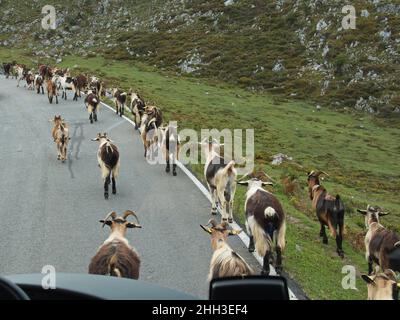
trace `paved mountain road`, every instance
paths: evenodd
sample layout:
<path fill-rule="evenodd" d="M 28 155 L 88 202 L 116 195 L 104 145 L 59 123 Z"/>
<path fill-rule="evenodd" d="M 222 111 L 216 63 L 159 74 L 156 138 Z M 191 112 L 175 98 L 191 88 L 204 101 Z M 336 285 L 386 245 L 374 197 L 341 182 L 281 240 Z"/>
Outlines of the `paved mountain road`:
<path fill-rule="evenodd" d="M 177 289 L 201 298 L 207 298 L 208 292 L 207 276 L 211 255 L 210 238 L 198 227 L 210 219 L 210 204 L 189 178 L 179 170 L 177 178 L 166 174 L 163 166 L 150 165 L 143 159 L 143 148 L 139 136 L 131 124 L 118 117 L 109 108 L 101 107 L 97 124 L 91 125 L 82 99 L 74 103 L 70 92 L 68 101 L 60 100 L 59 104 L 49 105 L 46 95 L 39 95 L 22 87 L 16 88 L 16 81 L 0 77 L 0 274 L 40 273 L 44 265 L 52 265 L 60 272 L 86 273 L 91 258 L 109 233 L 108 228 L 102 229 L 99 221 L 111 210 L 121 213 L 128 208 L 137 212 L 143 229 L 127 231 L 127 238 L 140 254 L 142 261 L 140 279 L 150 281 L 166 287 Z M 118 193 L 107 201 L 103 197 L 103 186 L 96 158 L 98 143 L 90 141 L 99 132 L 107 132 L 119 147 L 121 155 L 121 173 L 117 185 Z M 63 164 L 56 160 L 56 149 L 50 134 L 52 124 L 48 121 L 60 113 L 70 125 L 71 142 L 69 148 L 69 161 Z M 253 256 L 249 254 L 238 237 L 231 237 L 230 244 L 258 271 L 259 265 Z"/>

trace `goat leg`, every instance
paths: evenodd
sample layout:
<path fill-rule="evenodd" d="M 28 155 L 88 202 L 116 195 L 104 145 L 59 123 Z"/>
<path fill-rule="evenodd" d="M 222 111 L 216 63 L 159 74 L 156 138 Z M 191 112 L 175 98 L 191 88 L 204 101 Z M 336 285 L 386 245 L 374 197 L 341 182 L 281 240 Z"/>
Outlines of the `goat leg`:
<path fill-rule="evenodd" d="M 112 193 L 115 195 L 117 193 L 116 186 L 116 182 L 115 177 L 112 177 Z"/>
<path fill-rule="evenodd" d="M 177 176 L 177 174 L 176 167 L 177 169 L 177 164 L 173 164 L 173 176 Z"/>
<path fill-rule="evenodd" d="M 263 262 L 263 267 L 261 273 L 261 275 L 267 275 L 267 277 L 270 273 L 270 263 L 269 265 L 270 258 L 270 253 L 271 252 L 267 251 L 264 257 Z"/>
<path fill-rule="evenodd" d="M 279 276 L 281 274 L 283 269 L 282 264 L 282 251 L 280 247 L 278 245 L 276 248 L 277 259 L 276 257 L 276 271 Z"/>
<path fill-rule="evenodd" d="M 110 176 L 106 177 L 104 185 L 104 195 L 105 199 L 108 199 L 109 197 L 109 190 L 108 192 L 110 181 L 110 177 L 108 177 Z"/>
<path fill-rule="evenodd" d="M 321 223 L 321 228 L 320 235 L 323 239 L 323 244 L 328 244 L 328 238 L 326 234 L 325 226 Z"/>
<path fill-rule="evenodd" d="M 248 248 L 249 252 L 254 252 L 255 250 L 254 237 L 252 236 L 248 237 L 250 238 L 249 246 Z"/>
<path fill-rule="evenodd" d="M 337 235 L 336 238 L 337 251 L 338 255 L 342 258 L 344 258 L 344 252 L 342 248 L 342 237 L 341 235 Z"/>
<path fill-rule="evenodd" d="M 373 261 L 371 257 L 369 255 L 368 260 L 368 275 L 371 275 L 373 272 Z"/>
<path fill-rule="evenodd" d="M 170 171 L 170 162 L 168 158 L 166 161 L 166 172 L 169 173 Z"/>

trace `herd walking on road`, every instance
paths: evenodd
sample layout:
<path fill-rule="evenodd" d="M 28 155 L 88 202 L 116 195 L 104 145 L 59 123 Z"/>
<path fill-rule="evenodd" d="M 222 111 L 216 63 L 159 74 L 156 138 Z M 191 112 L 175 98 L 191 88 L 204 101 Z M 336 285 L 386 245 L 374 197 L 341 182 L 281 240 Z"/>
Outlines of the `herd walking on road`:
<path fill-rule="evenodd" d="M 283 254 L 286 244 L 286 214 L 278 198 L 264 187 L 274 185 L 274 181 L 264 172 L 252 172 L 238 179 L 234 161 L 229 161 L 220 155 L 221 144 L 214 139 L 203 140 L 200 144 L 206 156 L 204 175 L 212 200 L 211 213 L 212 218 L 201 228 L 211 236 L 211 246 L 213 251 L 208 278 L 210 280 L 223 277 L 254 275 L 254 271 L 242 257 L 230 247 L 227 241 L 228 237 L 237 235 L 243 230 L 234 230 L 230 225 L 233 221 L 233 207 L 237 185 L 247 187 L 245 202 L 246 227 L 250 240 L 248 251 L 257 253 L 263 260 L 262 275 L 270 275 L 270 265 L 274 266 L 279 275 L 283 270 Z M 5 77 L 16 79 L 19 88 L 21 81 L 26 81 L 25 87 L 44 95 L 45 86 L 49 103 L 59 103 L 58 96 L 61 91 L 61 100 L 68 100 L 68 92 L 73 92 L 73 101 L 78 101 L 85 94 L 84 103 L 89 115 L 89 122 L 93 124 L 99 121 L 99 108 L 103 97 L 108 96 L 114 100 L 116 114 L 121 118 L 128 107 L 134 119 L 135 129 L 139 131 L 144 148 L 144 158 L 152 157 L 155 150 L 161 150 L 166 164 L 165 172 L 170 173 L 172 164 L 172 174 L 176 177 L 180 142 L 177 128 L 171 125 L 163 125 L 164 121 L 162 110 L 158 107 L 146 104 L 145 100 L 132 89 L 126 91 L 120 88 L 107 89 L 99 78 L 82 74 L 73 77 L 68 69 L 61 69 L 39 64 L 36 70 L 15 62 L 3 63 Z M 379 207 L 368 205 L 367 209 L 358 209 L 359 213 L 364 215 L 367 232 L 365 239 L 366 258 L 368 265 L 368 274 L 361 275 L 368 287 L 368 299 L 396 299 L 400 288 L 396 275 L 400 270 L 400 237 L 394 232 L 384 227 L 380 222 L 380 218 L 388 214 Z M 109 213 L 101 222 L 102 226 L 108 225 L 111 230 L 110 236 L 106 239 L 90 262 L 89 273 L 135 279 L 139 278 L 141 261 L 138 253 L 129 243 L 125 236 L 127 229 L 141 228 L 137 214 L 128 209 L 120 216 L 114 211 Z M 320 236 L 324 245 L 328 243 L 327 229 L 336 242 L 336 250 L 339 257 L 344 258 L 343 242 L 344 228 L 345 206 L 340 195 L 331 196 L 321 183 L 321 176 L 329 176 L 323 171 L 312 171 L 306 174 L 310 199 L 320 225 Z M 91 140 L 99 143 L 97 158 L 104 187 L 104 198 L 109 199 L 109 185 L 112 184 L 112 194 L 117 196 L 117 182 L 120 166 L 120 152 L 116 143 L 104 131 Z M 54 125 L 51 132 L 57 151 L 57 159 L 62 162 L 67 161 L 67 150 L 70 140 L 68 124 L 61 115 L 56 115 L 51 121 Z M 221 214 L 221 221 L 217 223 L 216 216 L 219 210 Z M 131 216 L 136 222 L 127 221 Z M 377 265 L 374 271 L 373 264 Z"/>

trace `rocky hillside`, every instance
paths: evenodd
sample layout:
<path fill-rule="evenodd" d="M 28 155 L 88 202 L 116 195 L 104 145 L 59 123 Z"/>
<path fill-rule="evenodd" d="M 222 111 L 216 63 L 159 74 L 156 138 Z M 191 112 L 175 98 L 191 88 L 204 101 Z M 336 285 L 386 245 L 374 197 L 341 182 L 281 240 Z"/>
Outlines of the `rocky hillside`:
<path fill-rule="evenodd" d="M 48 1 L 26 1 L 0 0 L 0 46 L 26 48 L 39 57 L 52 57 L 59 61 L 66 55 L 74 54 L 91 56 L 101 54 L 112 59 L 136 60 L 187 76 L 211 78 L 239 85 L 255 91 L 268 91 L 286 98 L 311 100 L 322 107 L 328 106 L 340 109 L 354 108 L 383 116 L 400 115 L 400 2 L 379 0 L 353 0 L 357 15 L 356 29 L 343 30 L 342 25 L 342 8 L 349 1 L 315 0 L 113 0 L 93 1 L 89 0 L 53 1 L 57 11 L 57 29 L 48 31 L 41 29 L 41 9 Z"/>

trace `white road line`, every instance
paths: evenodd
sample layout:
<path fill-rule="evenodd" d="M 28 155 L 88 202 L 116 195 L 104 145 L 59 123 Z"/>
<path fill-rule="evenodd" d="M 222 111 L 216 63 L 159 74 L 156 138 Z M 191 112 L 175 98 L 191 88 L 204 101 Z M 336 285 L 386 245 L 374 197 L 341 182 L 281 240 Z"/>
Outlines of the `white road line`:
<path fill-rule="evenodd" d="M 191 171 L 184 165 L 180 161 L 176 161 L 178 166 L 190 179 L 209 201 L 211 204 L 211 196 L 208 190 L 200 181 L 197 177 L 193 175 Z M 243 231 L 238 235 L 247 248 L 248 247 L 250 240 L 246 232 Z M 263 259 L 255 252 L 253 252 L 253 255 L 262 267 L 263 264 Z M 298 300 L 293 292 L 289 287 L 289 295 L 291 300 Z M 123 116 L 124 119 L 134 126 L 136 126 L 134 121 L 125 116 Z M 231 224 L 234 229 L 242 229 L 235 221 Z M 271 264 L 271 275 L 276 276 L 277 274 L 275 269 Z M 102 102 L 99 102 L 104 106 L 115 112 L 114 108 Z"/>

